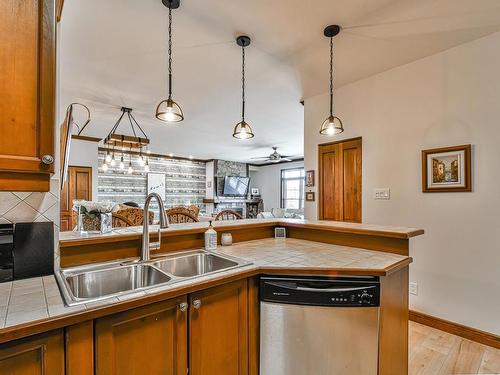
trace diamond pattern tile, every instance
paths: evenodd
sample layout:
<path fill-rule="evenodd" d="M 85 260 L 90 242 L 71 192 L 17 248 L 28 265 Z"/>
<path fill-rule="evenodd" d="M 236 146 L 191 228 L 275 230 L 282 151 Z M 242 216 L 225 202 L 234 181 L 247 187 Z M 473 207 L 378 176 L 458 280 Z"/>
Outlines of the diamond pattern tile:
<path fill-rule="evenodd" d="M 13 208 L 19 203 L 21 202 L 21 199 L 16 195 L 10 192 L 0 192 L 0 217 Z"/>

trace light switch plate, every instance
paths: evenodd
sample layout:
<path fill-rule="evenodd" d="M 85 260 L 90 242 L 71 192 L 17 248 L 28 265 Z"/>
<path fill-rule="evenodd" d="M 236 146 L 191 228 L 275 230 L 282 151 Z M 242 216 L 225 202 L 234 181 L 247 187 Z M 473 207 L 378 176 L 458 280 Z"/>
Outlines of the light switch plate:
<path fill-rule="evenodd" d="M 409 293 L 413 295 L 418 295 L 418 284 L 415 282 L 410 282 L 409 285 Z"/>
<path fill-rule="evenodd" d="M 390 198 L 390 189 L 388 188 L 375 188 L 374 191 L 374 199 L 379 200 L 389 200 Z"/>

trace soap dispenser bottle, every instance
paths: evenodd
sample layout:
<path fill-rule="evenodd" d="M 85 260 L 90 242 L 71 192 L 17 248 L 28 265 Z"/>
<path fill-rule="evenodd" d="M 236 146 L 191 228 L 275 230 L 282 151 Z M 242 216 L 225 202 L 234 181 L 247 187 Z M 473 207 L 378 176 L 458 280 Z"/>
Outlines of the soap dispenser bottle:
<path fill-rule="evenodd" d="M 208 230 L 204 233 L 205 239 L 205 249 L 210 251 L 218 249 L 217 248 L 217 233 L 214 229 L 212 225 L 212 221 L 210 221 Z"/>

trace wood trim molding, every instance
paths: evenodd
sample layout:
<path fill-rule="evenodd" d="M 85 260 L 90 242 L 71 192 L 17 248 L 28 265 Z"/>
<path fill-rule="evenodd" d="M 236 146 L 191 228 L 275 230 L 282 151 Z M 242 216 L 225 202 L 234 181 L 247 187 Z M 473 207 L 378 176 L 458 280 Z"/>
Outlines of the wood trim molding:
<path fill-rule="evenodd" d="M 97 143 L 101 141 L 101 138 L 88 136 L 78 135 L 72 135 L 71 138 L 74 139 L 79 140 L 92 142 L 96 142 Z"/>
<path fill-rule="evenodd" d="M 429 315 L 417 311 L 409 310 L 409 320 L 452 334 L 489 346 L 500 349 L 500 336 L 487 332 L 446 320 Z"/>

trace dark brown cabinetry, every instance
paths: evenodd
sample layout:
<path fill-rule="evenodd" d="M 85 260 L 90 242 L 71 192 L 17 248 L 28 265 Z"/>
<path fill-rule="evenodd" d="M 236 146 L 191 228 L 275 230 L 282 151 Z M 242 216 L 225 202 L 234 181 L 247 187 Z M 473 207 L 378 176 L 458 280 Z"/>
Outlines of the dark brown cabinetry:
<path fill-rule="evenodd" d="M 242 280 L 194 293 L 190 295 L 190 325 L 189 338 L 190 358 L 189 362 L 190 374 L 195 375 L 219 375 L 223 374 L 240 375 L 248 375 L 248 321 L 247 280 Z"/>
<path fill-rule="evenodd" d="M 48 191 L 50 174 L 54 172 L 54 163 L 50 161 L 55 157 L 54 147 L 55 105 L 55 73 L 56 69 L 55 49 L 56 41 L 55 0 L 1 0 L 0 6 L 0 190 L 19 191 Z"/>
<path fill-rule="evenodd" d="M 95 320 L 95 353 L 96 375 L 128 374 L 133 375 L 152 374 L 185 375 L 187 371 L 187 311 L 186 298 L 182 297 L 127 311 Z"/>
<path fill-rule="evenodd" d="M 45 374 L 64 374 L 64 358 L 65 360 L 63 331 L 62 329 L 14 341 L 7 344 L 0 345 L 0 374 L 30 375 Z"/>

